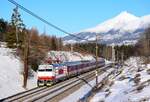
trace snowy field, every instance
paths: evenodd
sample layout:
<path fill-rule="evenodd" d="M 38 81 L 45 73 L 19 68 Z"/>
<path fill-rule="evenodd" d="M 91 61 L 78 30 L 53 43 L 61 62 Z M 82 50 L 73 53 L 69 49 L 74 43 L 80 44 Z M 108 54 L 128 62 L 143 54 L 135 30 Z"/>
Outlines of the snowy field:
<path fill-rule="evenodd" d="M 150 64 L 146 65 L 143 65 L 141 60 L 138 58 L 131 58 L 125 62 L 126 66 L 123 66 L 121 74 L 113 79 L 110 79 L 111 83 L 112 82 L 114 83 L 111 85 L 105 85 L 105 87 L 100 91 L 92 98 L 90 102 L 150 102 L 150 68 Z"/>
<path fill-rule="evenodd" d="M 7 97 L 20 92 L 24 91 L 26 90 L 22 87 L 23 83 L 23 75 L 21 74 L 23 69 L 23 66 L 20 60 L 18 59 L 20 58 L 15 57 L 12 50 L 7 48 L 0 47 L 0 93 L 1 91 L 0 95 L 0 99 Z M 30 88 L 36 87 L 36 74 L 37 73 L 33 72 L 34 77 L 31 77 L 28 81 L 27 89 L 32 89 Z"/>

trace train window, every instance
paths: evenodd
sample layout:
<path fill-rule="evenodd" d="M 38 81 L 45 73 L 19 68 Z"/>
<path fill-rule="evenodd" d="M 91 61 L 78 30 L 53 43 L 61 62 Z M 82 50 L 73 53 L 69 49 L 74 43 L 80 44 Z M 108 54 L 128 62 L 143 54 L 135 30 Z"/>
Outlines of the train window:
<path fill-rule="evenodd" d="M 63 74 L 64 72 L 63 68 L 62 70 L 61 68 L 59 71 L 59 74 Z"/>

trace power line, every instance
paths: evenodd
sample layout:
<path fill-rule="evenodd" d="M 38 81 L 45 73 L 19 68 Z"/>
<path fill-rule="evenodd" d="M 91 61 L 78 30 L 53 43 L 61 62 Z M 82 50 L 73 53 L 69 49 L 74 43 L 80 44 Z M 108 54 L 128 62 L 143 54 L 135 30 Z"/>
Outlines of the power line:
<path fill-rule="evenodd" d="M 19 4 L 13 0 L 8 0 L 9 2 L 15 5 L 27 13 L 38 19 L 43 22 L 52 27 L 62 32 L 74 37 L 79 39 L 84 40 L 88 42 L 92 42 L 94 41 L 90 41 L 87 39 L 82 38 L 68 32 L 55 25 L 51 23 L 39 16 L 34 13 L 26 8 Z M 97 41 L 98 43 L 97 39 L 98 41 L 97 36 L 96 34 L 96 43 L 95 41 L 96 45 L 96 69 L 97 67 L 96 76 L 96 84 L 98 84 L 98 74 L 97 76 L 98 72 L 98 68 L 97 63 L 98 57 L 97 59 L 98 54 L 98 50 Z M 24 85 L 26 88 L 26 83 L 24 81 L 25 85 Z M 26 76 L 27 78 L 27 75 Z"/>
<path fill-rule="evenodd" d="M 84 40 L 88 42 L 93 43 L 93 41 L 90 41 L 90 40 L 79 37 L 71 33 L 70 33 L 63 29 L 51 23 L 39 16 L 28 9 L 21 5 L 16 2 L 17 1 L 12 0 L 8 0 L 9 2 L 15 5 L 27 13 L 38 19 L 43 22 L 52 27 L 64 33 L 76 38 L 82 40 Z"/>
<path fill-rule="evenodd" d="M 27 13 L 38 19 L 43 22 L 56 29 L 71 36 L 72 36 L 81 40 L 84 40 L 91 43 L 94 43 L 96 41 L 91 41 L 87 39 L 82 38 L 68 32 L 55 25 L 51 23 L 39 16 L 34 13 L 28 9 L 19 4 L 15 1 L 13 0 L 8 0 L 9 2 L 15 5 Z"/>
<path fill-rule="evenodd" d="M 28 9 L 17 3 L 16 1 L 12 0 L 8 0 L 9 2 L 15 5 L 27 13 L 38 19 L 43 22 L 52 27 L 62 32 L 74 37 L 79 38 L 77 39 L 88 41 L 87 39 L 84 39 L 75 35 L 68 32 L 55 25 L 51 23 L 39 16 Z"/>

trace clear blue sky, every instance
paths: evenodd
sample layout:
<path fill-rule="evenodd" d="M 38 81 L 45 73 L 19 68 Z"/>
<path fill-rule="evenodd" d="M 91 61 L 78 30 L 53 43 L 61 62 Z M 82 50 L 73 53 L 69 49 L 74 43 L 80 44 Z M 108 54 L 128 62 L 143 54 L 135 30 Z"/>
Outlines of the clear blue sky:
<path fill-rule="evenodd" d="M 96 26 L 98 24 L 117 15 L 121 12 L 123 11 L 127 11 L 137 16 L 141 16 L 150 14 L 150 0 L 15 0 L 19 3 L 30 10 L 47 20 L 52 23 L 64 29 L 69 32 L 73 33 L 74 32 L 78 32 L 84 29 L 85 29 Z M 65 34 L 60 32 L 47 25 L 28 14 L 23 11 L 19 9 L 19 11 L 24 22 L 24 23 L 27 27 L 28 28 L 35 27 L 42 33 L 44 30 L 44 25 L 46 29 L 46 32 L 50 35 L 63 36 L 67 35 Z M 12 10 L 15 6 L 7 1 L 8 0 L 1 0 L 0 3 L 0 18 L 4 18 L 5 20 L 10 21 Z"/>

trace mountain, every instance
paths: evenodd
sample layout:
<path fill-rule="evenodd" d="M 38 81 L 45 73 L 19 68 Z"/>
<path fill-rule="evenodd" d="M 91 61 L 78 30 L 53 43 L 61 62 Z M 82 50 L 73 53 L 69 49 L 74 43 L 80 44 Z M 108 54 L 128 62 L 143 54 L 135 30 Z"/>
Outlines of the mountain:
<path fill-rule="evenodd" d="M 135 44 L 140 37 L 144 30 L 150 26 L 150 15 L 139 17 L 137 17 L 131 14 L 126 11 L 125 11 L 123 12 L 122 12 L 118 15 L 115 17 L 104 22 L 100 24 L 95 27 L 83 30 L 82 31 L 78 33 L 75 33 L 73 34 L 81 38 L 91 40 L 91 41 L 96 39 L 95 38 L 97 33 L 100 37 L 99 43 L 112 44 Z M 64 42 L 67 43 L 84 42 L 86 41 L 70 36 L 67 36 L 63 38 Z"/>

